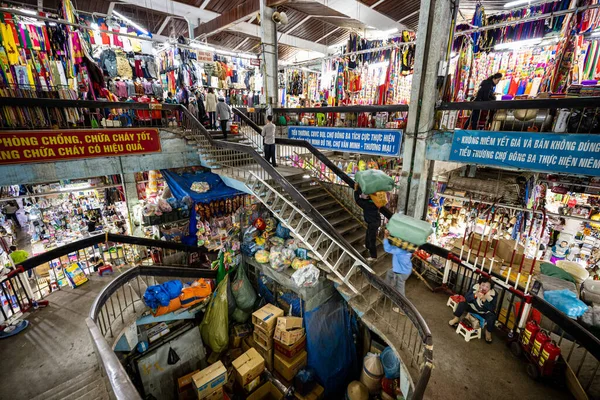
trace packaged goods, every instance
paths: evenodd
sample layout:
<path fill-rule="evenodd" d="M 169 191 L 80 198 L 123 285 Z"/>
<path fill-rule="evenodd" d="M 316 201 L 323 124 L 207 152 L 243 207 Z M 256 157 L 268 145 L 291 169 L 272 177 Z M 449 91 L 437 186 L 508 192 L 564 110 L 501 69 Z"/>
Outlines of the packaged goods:
<path fill-rule="evenodd" d="M 417 245 L 421 245 L 427 242 L 428 237 L 434 232 L 431 226 L 427 221 L 423 221 L 415 218 L 400 214 L 394 214 L 386 226 L 391 235 L 400 239 Z"/>
<path fill-rule="evenodd" d="M 305 331 L 302 325 L 303 318 L 293 317 L 279 317 L 277 323 L 275 331 L 274 338 L 286 345 L 291 345 L 295 343 L 301 339 L 304 335 Z"/>
<path fill-rule="evenodd" d="M 277 321 L 279 317 L 283 316 L 283 310 L 271 304 L 266 304 L 266 305 L 252 314 L 252 323 L 261 329 L 266 332 L 272 332 L 275 328 Z"/>
<path fill-rule="evenodd" d="M 220 390 L 227 380 L 227 371 L 221 361 L 217 361 L 217 362 L 195 374 L 192 378 L 194 387 L 195 387 L 199 399 L 203 399 L 207 398 L 212 394 Z"/>
<path fill-rule="evenodd" d="M 292 381 L 299 370 L 306 366 L 307 362 L 307 351 L 300 351 L 293 359 L 288 359 L 278 354 L 274 354 L 274 367 L 275 371 L 279 373 L 284 379 L 288 381 Z"/>
<path fill-rule="evenodd" d="M 265 362 L 261 355 L 253 348 L 251 348 L 232 362 L 232 364 L 236 372 L 236 378 L 240 385 L 244 386 L 250 383 L 264 371 Z"/>
<path fill-rule="evenodd" d="M 392 191 L 394 187 L 394 179 L 381 170 L 369 169 L 370 170 L 358 171 L 355 176 L 356 181 L 359 185 L 362 192 L 367 195 L 382 191 L 387 192 Z"/>

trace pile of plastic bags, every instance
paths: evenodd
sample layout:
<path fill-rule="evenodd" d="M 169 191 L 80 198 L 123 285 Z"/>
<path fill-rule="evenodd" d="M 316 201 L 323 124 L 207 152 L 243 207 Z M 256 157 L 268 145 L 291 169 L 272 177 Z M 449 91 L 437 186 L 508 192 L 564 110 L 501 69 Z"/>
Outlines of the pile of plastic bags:
<path fill-rule="evenodd" d="M 191 190 L 197 193 L 204 193 L 209 191 L 210 189 L 210 185 L 206 182 L 201 181 L 199 182 L 193 182 L 190 188 L 190 190 Z"/>

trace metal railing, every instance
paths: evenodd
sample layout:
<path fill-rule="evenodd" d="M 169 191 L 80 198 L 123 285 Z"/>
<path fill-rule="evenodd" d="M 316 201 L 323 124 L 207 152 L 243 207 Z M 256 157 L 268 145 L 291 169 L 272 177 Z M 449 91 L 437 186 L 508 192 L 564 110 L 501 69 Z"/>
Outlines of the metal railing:
<path fill-rule="evenodd" d="M 369 128 L 373 127 L 380 128 L 404 128 L 406 125 L 409 106 L 400 104 L 396 105 L 354 105 L 334 107 L 313 107 L 291 108 L 273 108 L 274 122 L 278 125 L 295 125 L 318 126 L 339 126 L 363 128 Z M 285 119 L 285 123 L 279 121 L 281 116 Z"/>
<path fill-rule="evenodd" d="M 180 279 L 197 279 L 202 278 L 215 279 L 217 272 L 209 269 L 201 268 L 139 265 L 121 274 L 105 287 L 95 300 L 91 308 L 89 316 L 86 320 L 99 362 L 108 379 L 110 393 L 114 394 L 116 399 L 142 399 L 113 350 L 111 345 L 119 336 L 125 326 L 136 320 L 148 307 L 144 304 L 143 297 L 145 289 L 149 286 L 158 284 L 165 280 Z"/>
<path fill-rule="evenodd" d="M 455 102 L 441 103 L 437 109 L 436 128 L 440 130 L 469 129 L 476 130 L 505 131 L 518 131 L 568 133 L 600 133 L 600 98 L 594 97 L 573 98 L 498 101 L 464 102 Z"/>
<path fill-rule="evenodd" d="M 87 277 L 96 272 L 97 269 L 109 265 L 113 267 L 113 273 L 121 272 L 101 293 L 95 301 L 90 313 L 90 317 L 86 321 L 104 378 L 107 390 L 118 399 L 140 399 L 138 392 L 112 349 L 112 345 L 107 342 L 107 338 L 115 338 L 115 333 L 119 334 L 118 326 L 124 324 L 127 317 L 137 309 L 144 310 L 142 288 L 148 285 L 156 276 L 195 278 L 205 277 L 214 278 L 217 273 L 201 266 L 208 260 L 209 252 L 203 247 L 196 247 L 170 242 L 105 233 L 90 236 L 27 259 L 3 277 L 0 286 L 4 295 L 13 300 L 8 302 L 10 312 L 2 311 L 2 316 L 9 322 L 21 316 L 53 291 L 62 290 L 60 282 L 68 277 L 60 278 L 60 272 L 75 262 Z M 30 272 L 37 283 L 42 277 L 37 269 L 47 267 L 53 271 L 54 280 L 46 278 L 48 282 L 47 288 L 36 286 L 36 290 L 31 290 L 28 275 Z M 137 286 L 131 283 L 136 280 Z"/>

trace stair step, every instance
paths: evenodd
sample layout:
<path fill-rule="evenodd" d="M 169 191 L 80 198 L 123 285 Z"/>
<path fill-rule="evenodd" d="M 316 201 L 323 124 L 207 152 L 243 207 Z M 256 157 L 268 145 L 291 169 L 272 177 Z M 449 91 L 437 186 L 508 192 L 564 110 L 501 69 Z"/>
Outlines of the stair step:
<path fill-rule="evenodd" d="M 108 393 L 106 392 L 106 388 L 104 382 L 100 376 L 99 379 L 93 382 L 91 382 L 77 390 L 71 394 L 64 397 L 60 400 L 93 400 L 99 398 L 104 394 L 108 398 Z"/>
<path fill-rule="evenodd" d="M 100 374 L 98 367 L 94 367 L 83 372 L 77 376 L 60 384 L 37 396 L 29 400 L 60 400 L 65 396 L 70 394 L 74 391 L 76 387 L 80 387 L 83 382 L 95 381 L 94 377 Z"/>
<path fill-rule="evenodd" d="M 357 229 L 362 228 L 362 226 L 355 221 L 350 221 L 350 222 L 340 225 L 336 227 L 336 231 L 343 236 L 347 233 Z"/>
<path fill-rule="evenodd" d="M 312 194 L 308 195 L 304 194 L 302 195 L 310 202 L 317 202 L 323 199 L 327 198 L 331 198 L 331 197 L 328 192 L 315 190 L 310 192 Z"/>
<path fill-rule="evenodd" d="M 319 211 L 323 210 L 335 204 L 338 204 L 337 200 L 331 197 L 328 197 L 328 199 L 323 201 L 317 202 L 314 204 L 312 204 L 315 209 Z M 336 211 L 339 211 L 341 209 L 336 207 Z"/>
<path fill-rule="evenodd" d="M 353 220 L 358 224 L 358 222 L 354 220 L 354 219 L 352 215 L 344 211 L 345 212 L 340 212 L 340 214 L 328 219 L 328 222 L 334 227 L 350 220 Z"/>
<path fill-rule="evenodd" d="M 360 229 L 347 235 L 344 235 L 345 240 L 352 245 L 359 241 L 360 240 L 365 238 L 366 233 L 365 229 L 361 227 Z"/>

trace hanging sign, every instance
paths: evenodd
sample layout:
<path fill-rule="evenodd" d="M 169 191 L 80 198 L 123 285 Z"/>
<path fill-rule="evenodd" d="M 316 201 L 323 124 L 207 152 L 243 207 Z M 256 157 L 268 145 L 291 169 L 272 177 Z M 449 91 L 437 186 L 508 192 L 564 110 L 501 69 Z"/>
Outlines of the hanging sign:
<path fill-rule="evenodd" d="M 250 59 L 250 65 L 253 66 L 260 66 L 261 62 L 261 60 L 257 58 L 258 59 Z"/>
<path fill-rule="evenodd" d="M 213 53 L 204 51 L 197 51 L 197 61 L 201 63 L 211 63 L 215 60 L 214 59 Z"/>
<path fill-rule="evenodd" d="M 161 144 L 158 129 L 148 128 L 132 128 L 130 129 L 62 130 L 26 131 L 14 131 L 0 132 L 0 164 L 15 164 L 77 159 L 95 157 L 104 157 L 156 153 L 161 151 Z"/>
<path fill-rule="evenodd" d="M 306 140 L 314 146 L 318 148 L 336 151 L 349 152 L 387 156 L 399 156 L 400 152 L 402 137 L 402 130 L 354 128 L 321 127 L 305 126 L 288 126 L 288 138 L 293 139 Z"/>
<path fill-rule="evenodd" d="M 472 130 L 455 130 L 450 155 L 450 161 L 454 161 L 475 164 L 492 165 L 531 170 L 600 176 L 600 136 L 589 134 L 565 134 L 522 132 L 496 132 Z"/>

